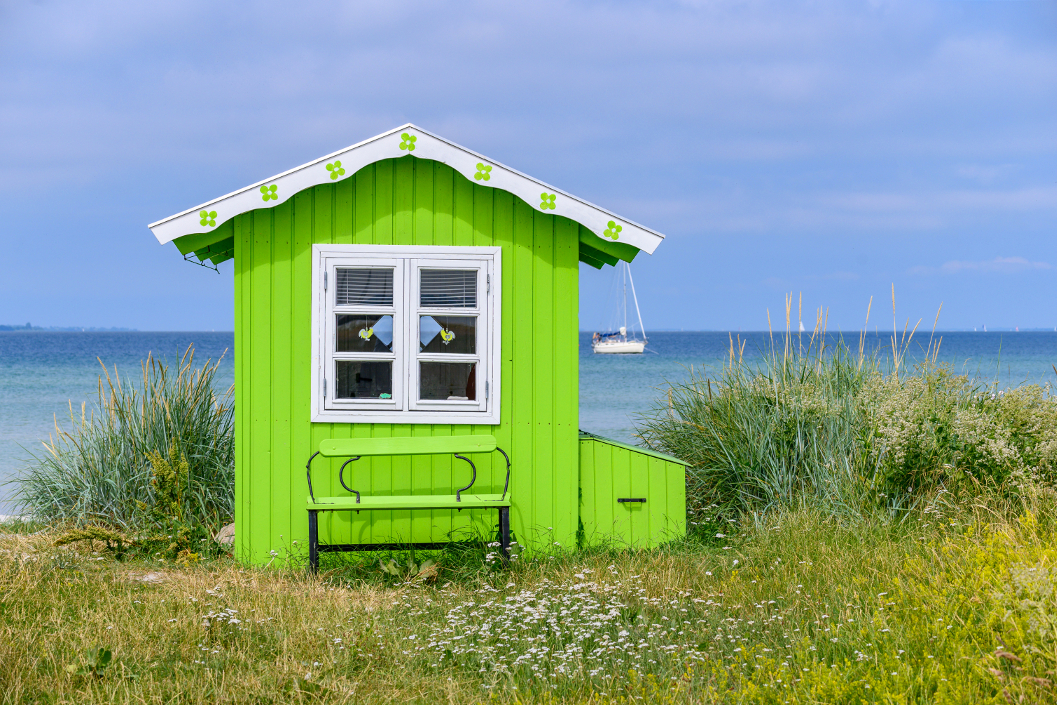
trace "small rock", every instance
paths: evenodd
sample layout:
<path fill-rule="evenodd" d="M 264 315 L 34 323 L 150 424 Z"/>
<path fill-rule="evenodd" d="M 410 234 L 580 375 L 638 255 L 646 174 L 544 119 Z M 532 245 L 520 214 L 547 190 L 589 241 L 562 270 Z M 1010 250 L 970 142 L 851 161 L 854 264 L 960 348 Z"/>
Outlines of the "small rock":
<path fill-rule="evenodd" d="M 224 526 L 216 535 L 215 540 L 220 545 L 230 546 L 234 544 L 235 534 L 235 523 Z"/>
<path fill-rule="evenodd" d="M 167 575 L 160 572 L 151 572 L 138 579 L 142 582 L 153 584 L 161 583 L 167 581 Z"/>

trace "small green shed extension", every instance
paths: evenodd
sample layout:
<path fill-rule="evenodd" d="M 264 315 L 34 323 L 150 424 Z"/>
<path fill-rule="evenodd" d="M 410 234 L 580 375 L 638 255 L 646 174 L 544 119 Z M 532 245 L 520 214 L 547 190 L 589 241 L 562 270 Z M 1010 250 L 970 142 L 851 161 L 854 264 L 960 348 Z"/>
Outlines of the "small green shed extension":
<path fill-rule="evenodd" d="M 599 268 L 654 251 L 664 236 L 409 124 L 150 225 L 160 243 L 173 242 L 186 259 L 209 266 L 234 258 L 236 413 L 236 554 L 251 564 L 302 556 L 308 535 L 306 462 L 325 440 L 489 435 L 510 460 L 509 519 L 514 538 L 523 545 L 574 545 L 578 537 L 647 547 L 685 532 L 685 490 L 680 460 L 578 432 L 578 263 Z M 346 488 L 372 496 L 454 496 L 465 483 L 468 465 L 450 455 L 369 456 L 348 465 L 341 458 L 317 457 L 311 468 L 314 496 L 353 496 Z M 485 509 L 431 509 L 320 513 L 317 533 L 322 544 L 437 543 L 475 534 L 496 535 L 496 512 Z M 503 456 L 496 452 L 468 455 L 476 473 L 475 494 L 504 493 L 507 469 Z"/>

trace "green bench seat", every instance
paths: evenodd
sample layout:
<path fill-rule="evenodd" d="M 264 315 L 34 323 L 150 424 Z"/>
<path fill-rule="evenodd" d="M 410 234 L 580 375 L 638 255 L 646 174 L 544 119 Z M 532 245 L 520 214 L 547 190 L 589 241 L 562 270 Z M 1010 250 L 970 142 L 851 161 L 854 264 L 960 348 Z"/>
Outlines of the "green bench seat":
<path fill-rule="evenodd" d="M 509 489 L 511 465 L 508 455 L 497 445 L 494 436 L 477 435 L 470 436 L 374 438 L 360 439 L 330 439 L 322 441 L 306 465 L 309 494 L 307 508 L 309 516 L 309 558 L 311 570 L 318 571 L 318 553 L 329 552 L 413 547 L 420 548 L 436 548 L 442 545 L 433 543 L 383 544 L 320 544 L 318 538 L 318 513 L 324 511 L 416 510 L 437 509 L 497 509 L 499 516 L 499 541 L 504 558 L 508 557 L 510 540 L 509 511 L 511 504 Z M 366 496 L 345 484 L 344 471 L 348 465 L 364 457 L 433 455 L 451 454 L 469 464 L 472 471 L 470 482 L 452 495 L 390 495 Z M 468 492 L 476 481 L 476 465 L 464 454 L 494 452 L 502 453 L 507 465 L 506 479 L 503 494 L 472 494 Z M 315 497 L 312 484 L 311 465 L 316 456 L 328 458 L 347 458 L 339 470 L 339 483 L 350 494 L 341 496 Z"/>
<path fill-rule="evenodd" d="M 472 495 L 463 494 L 459 500 L 456 495 L 388 496 L 372 496 L 362 497 L 359 503 L 355 497 L 337 497 L 319 498 L 315 502 L 309 501 L 309 509 L 323 511 L 344 509 L 351 510 L 387 509 L 393 510 L 432 509 L 473 509 L 502 507 L 508 507 L 512 504 L 510 498 L 500 494 Z"/>

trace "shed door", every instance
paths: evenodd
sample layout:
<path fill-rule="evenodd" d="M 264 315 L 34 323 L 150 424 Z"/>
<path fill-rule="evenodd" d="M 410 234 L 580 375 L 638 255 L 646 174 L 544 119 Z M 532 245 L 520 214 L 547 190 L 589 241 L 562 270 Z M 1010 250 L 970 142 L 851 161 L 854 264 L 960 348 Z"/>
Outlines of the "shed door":
<path fill-rule="evenodd" d="M 685 478 L 683 466 L 635 450 L 592 439 L 580 439 L 580 514 L 586 544 L 610 543 L 618 548 L 624 546 L 642 547 L 655 546 L 685 533 Z"/>

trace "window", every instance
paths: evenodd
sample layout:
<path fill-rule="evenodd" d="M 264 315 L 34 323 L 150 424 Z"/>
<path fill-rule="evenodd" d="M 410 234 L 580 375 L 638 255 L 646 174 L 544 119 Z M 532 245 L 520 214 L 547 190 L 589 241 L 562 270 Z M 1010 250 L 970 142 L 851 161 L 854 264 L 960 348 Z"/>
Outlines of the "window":
<path fill-rule="evenodd" d="M 312 420 L 320 422 L 482 424 L 499 424 L 500 247 L 430 247 L 343 245 L 314 245 L 313 369 Z"/>

